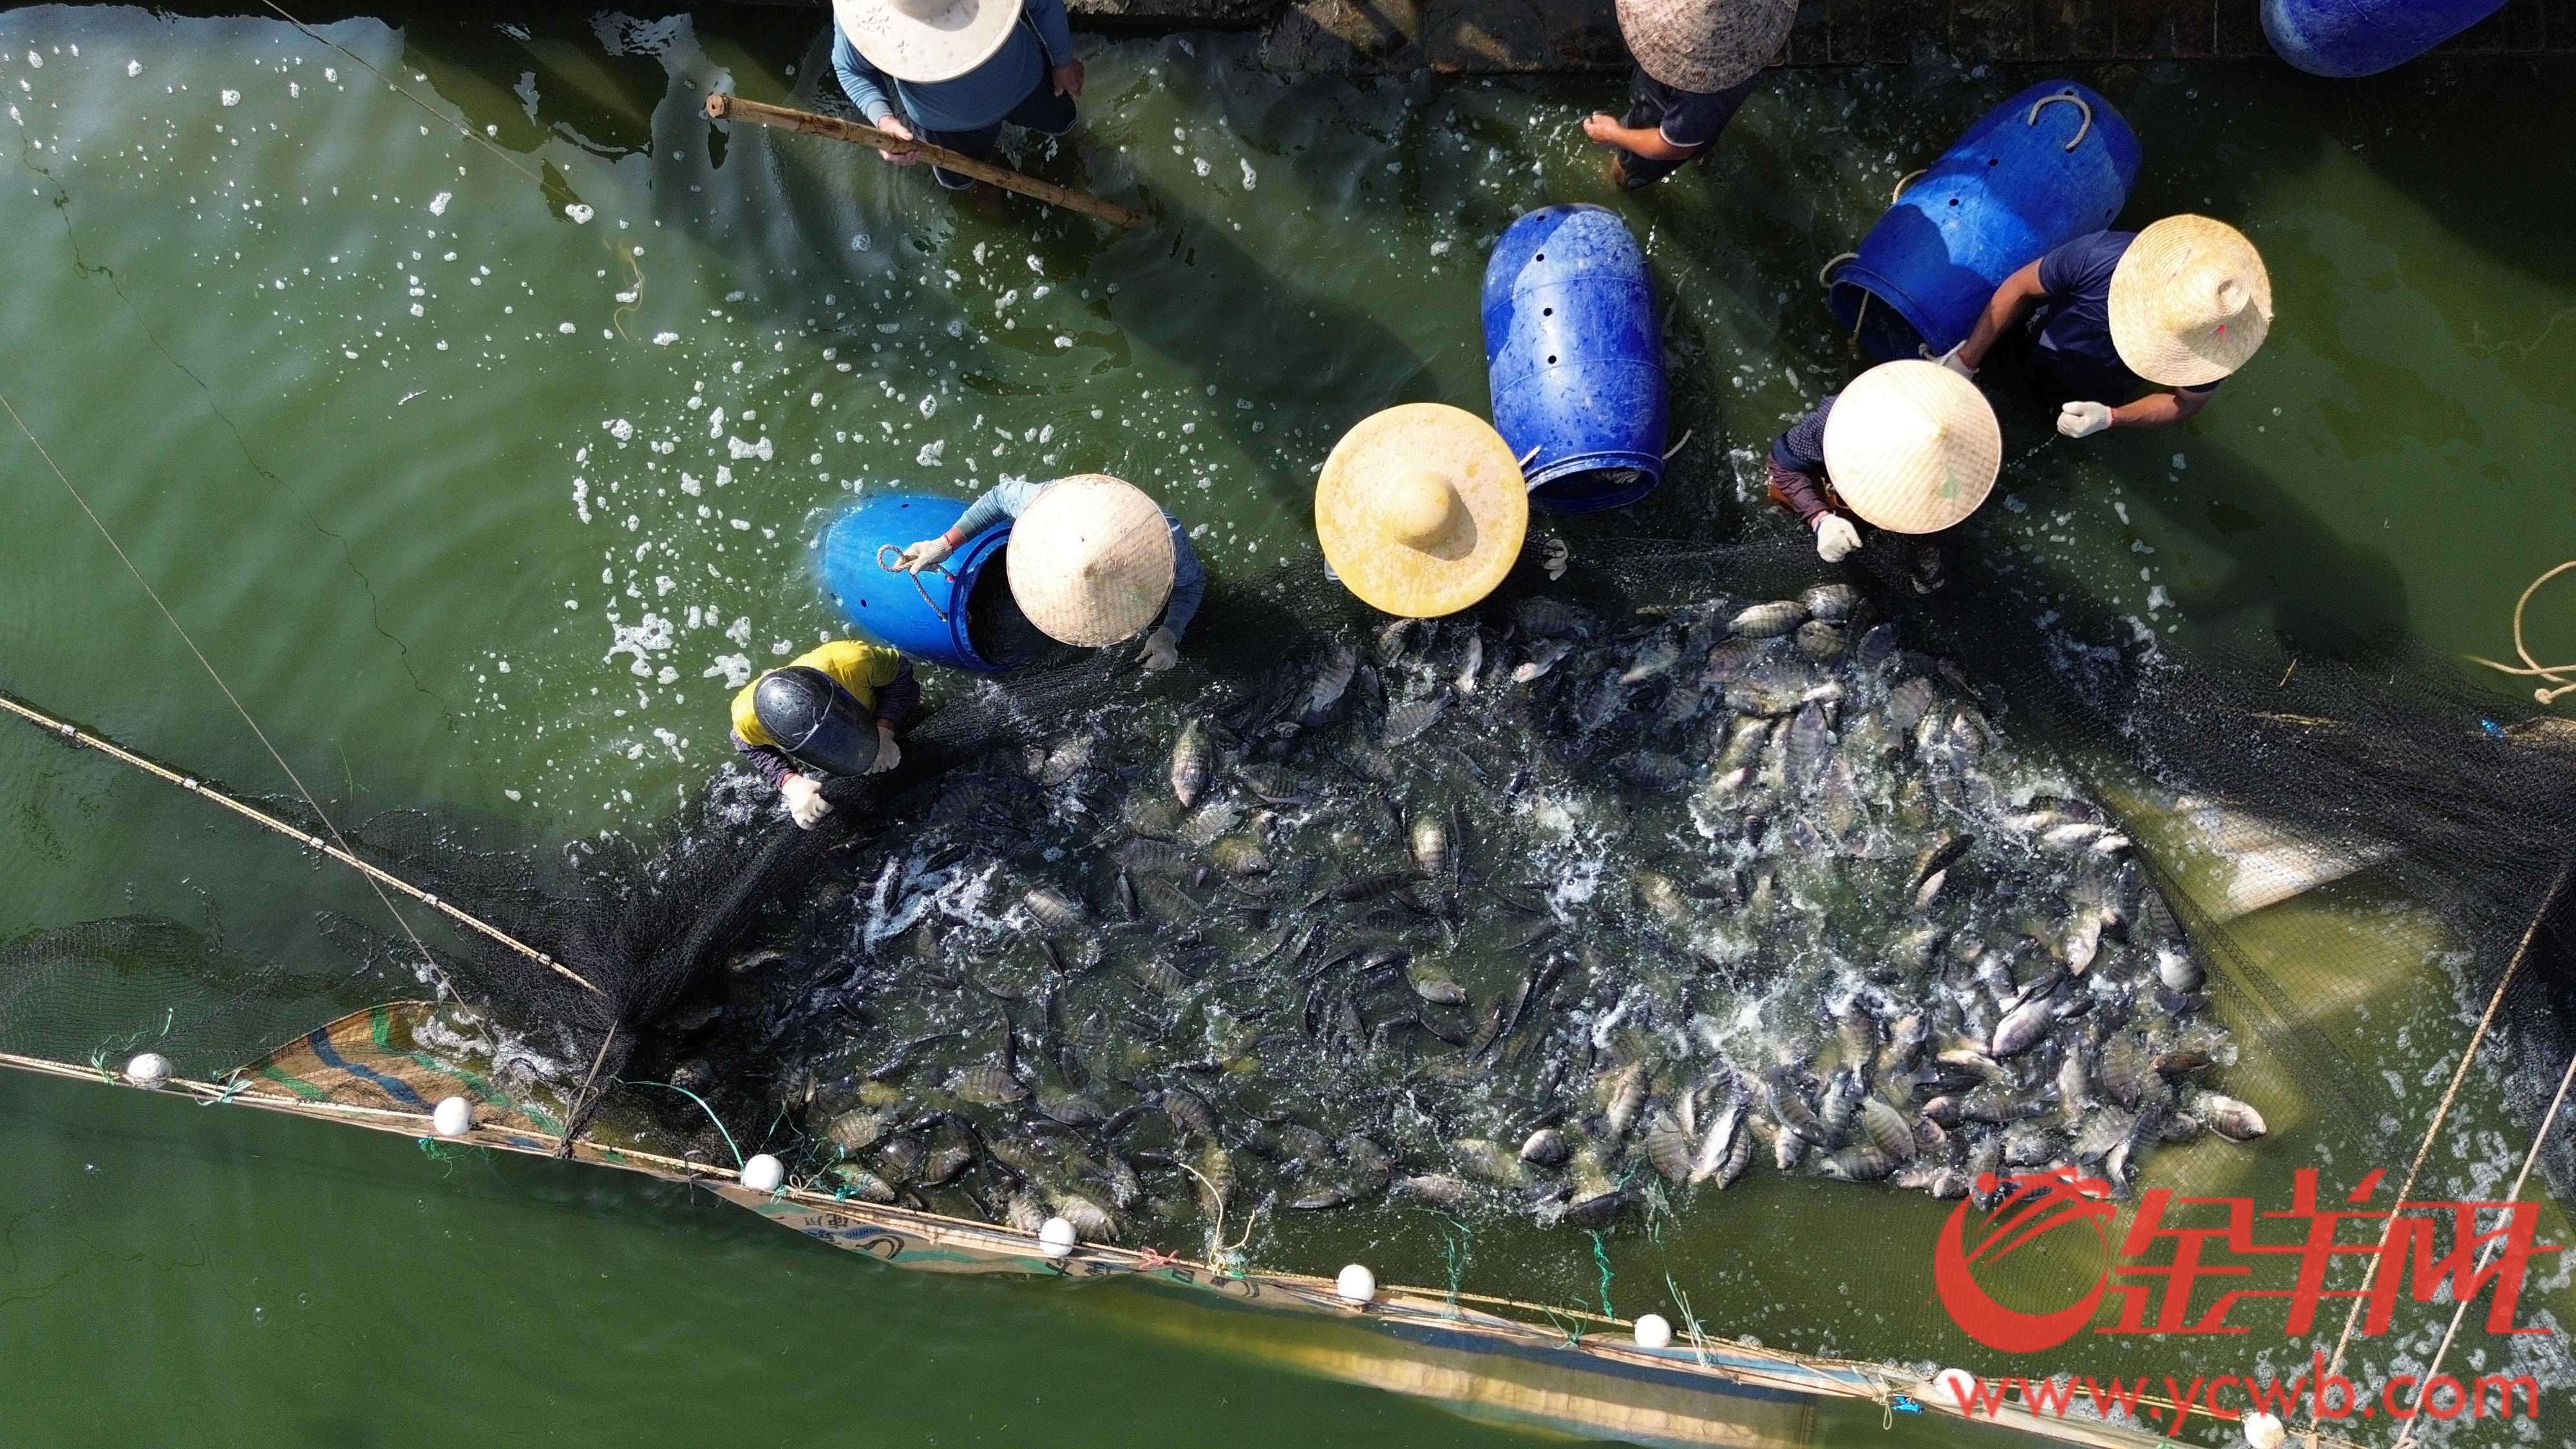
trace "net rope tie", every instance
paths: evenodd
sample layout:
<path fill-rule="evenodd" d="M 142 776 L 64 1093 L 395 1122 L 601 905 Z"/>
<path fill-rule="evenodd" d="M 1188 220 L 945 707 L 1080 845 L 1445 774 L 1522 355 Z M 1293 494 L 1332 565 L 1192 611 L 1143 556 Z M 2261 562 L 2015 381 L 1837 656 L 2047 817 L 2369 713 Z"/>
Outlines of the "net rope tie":
<path fill-rule="evenodd" d="M 2533 698 L 2542 705 L 2554 704 L 2560 697 L 2576 691 L 2576 662 L 2542 666 L 2526 644 L 2524 629 L 2525 612 L 2532 597 L 2545 585 L 2560 575 L 2576 569 L 2576 559 L 2561 563 L 2539 575 L 2523 592 L 2514 606 L 2511 627 L 2515 652 L 2524 667 L 2517 667 L 2475 655 L 2466 656 L 2473 662 L 2504 674 L 2541 680 L 2547 686 L 2533 689 Z"/>

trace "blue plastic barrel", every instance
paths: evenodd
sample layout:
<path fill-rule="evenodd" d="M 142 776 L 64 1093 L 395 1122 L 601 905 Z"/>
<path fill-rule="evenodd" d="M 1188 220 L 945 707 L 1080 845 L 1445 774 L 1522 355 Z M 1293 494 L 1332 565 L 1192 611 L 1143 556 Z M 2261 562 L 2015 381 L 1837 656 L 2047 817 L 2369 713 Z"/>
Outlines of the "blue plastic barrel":
<path fill-rule="evenodd" d="M 1526 213 L 1511 224 L 1495 245 L 1483 282 L 1482 313 L 1494 425 L 1522 463 L 1532 502 L 1558 512 L 1587 512 L 1623 506 L 1650 492 L 1661 479 L 1668 428 L 1668 396 L 1653 295 L 1642 250 L 1616 215 L 1597 205 L 1557 205 Z"/>
<path fill-rule="evenodd" d="M 2319 76 L 2347 78 L 2376 74 L 2411 60 L 2502 8 L 2503 0 L 2262 0 L 2262 25 L 2274 49 L 2292 66 Z"/>
<path fill-rule="evenodd" d="M 1998 284 L 2062 242 L 2108 227 L 2121 211 L 2140 164 L 2140 144 L 2124 119 L 2096 91 L 2062 79 L 2034 86 L 1986 114 L 1924 172 L 1905 185 L 1850 259 L 1827 273 L 1830 309 L 1868 354 L 1883 361 L 1945 352 L 1967 338 Z"/>
<path fill-rule="evenodd" d="M 822 537 L 820 567 L 825 586 L 850 623 L 864 636 L 920 660 L 978 673 L 997 673 L 1024 663 L 1035 652 L 1025 644 L 1026 630 L 989 630 L 1000 638 L 976 638 L 975 621 L 995 609 L 977 609 L 978 589 L 1008 591 L 1003 566 L 1011 527 L 1007 521 L 975 535 L 938 567 L 918 575 L 885 567 L 905 545 L 944 533 L 968 506 L 960 500 L 919 494 L 887 493 L 868 497 L 835 519 Z"/>

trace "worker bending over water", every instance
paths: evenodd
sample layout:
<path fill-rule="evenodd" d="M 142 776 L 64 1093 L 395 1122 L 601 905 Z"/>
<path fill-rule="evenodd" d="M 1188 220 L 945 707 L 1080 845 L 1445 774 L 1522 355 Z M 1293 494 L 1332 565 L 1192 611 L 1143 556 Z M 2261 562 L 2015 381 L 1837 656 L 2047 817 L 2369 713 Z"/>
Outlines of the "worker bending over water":
<path fill-rule="evenodd" d="M 2136 233 L 2103 231 L 2076 238 L 2012 274 L 1997 288 L 1971 335 L 1940 361 L 1963 377 L 1972 376 L 1994 345 L 2020 322 L 2034 361 L 2066 394 L 2056 426 L 2067 437 L 2082 438 L 2115 427 L 2155 427 L 2185 420 L 2203 408 L 2220 382 L 2251 358 L 2268 332 L 2273 310 L 2268 274 L 2251 241 L 2223 222 L 2188 214 L 2165 218 Z"/>
<path fill-rule="evenodd" d="M 1911 538 L 1910 573 L 1917 592 L 1932 593 L 1945 580 L 1939 547 L 1928 537 L 1953 527 L 1980 507 L 2000 473 L 2001 432 L 1991 406 L 1972 382 L 1929 361 L 1905 360 L 1873 367 L 1775 437 L 1768 459 L 1770 499 L 1794 512 L 1814 533 L 1818 554 L 1837 563 L 1865 545 L 1860 524 Z"/>
<path fill-rule="evenodd" d="M 1728 122 L 1756 88 L 1762 72 L 1782 48 L 1796 14 L 1797 0 L 1617 0 L 1616 12 L 1621 32 L 1636 62 L 1631 79 L 1632 105 L 1622 120 L 1597 112 L 1582 123 L 1587 138 L 1613 151 L 1612 178 L 1622 189 L 1637 189 L 1665 177 L 1712 146 Z"/>
<path fill-rule="evenodd" d="M 981 531 L 1012 521 L 1005 569 L 1013 600 L 1032 627 L 1058 642 L 1084 647 L 1111 645 L 1148 629 L 1137 657 L 1147 670 L 1165 670 L 1177 662 L 1179 642 L 1199 608 L 1207 585 L 1204 570 L 1179 521 L 1130 483 L 1104 474 L 1083 474 L 1052 481 L 1010 481 L 988 490 L 942 535 L 904 548 L 895 566 L 919 573 L 938 564 Z"/>
<path fill-rule="evenodd" d="M 991 156 L 1005 122 L 1047 135 L 1062 136 L 1073 128 L 1085 74 L 1073 46 L 1064 0 L 834 0 L 833 64 L 843 89 L 872 126 L 981 159 Z M 974 180 L 934 166 L 933 175 L 947 189 L 966 190 Z M 886 160 L 905 166 L 917 159 L 908 152 L 886 151 Z"/>
<path fill-rule="evenodd" d="M 795 824 L 810 830 L 831 808 L 820 792 L 823 780 L 837 777 L 879 773 L 894 768 L 902 754 L 894 736 L 919 701 L 920 689 L 909 660 L 894 649 L 855 640 L 829 642 L 754 680 L 735 695 L 731 708 L 733 746 L 779 791 Z"/>

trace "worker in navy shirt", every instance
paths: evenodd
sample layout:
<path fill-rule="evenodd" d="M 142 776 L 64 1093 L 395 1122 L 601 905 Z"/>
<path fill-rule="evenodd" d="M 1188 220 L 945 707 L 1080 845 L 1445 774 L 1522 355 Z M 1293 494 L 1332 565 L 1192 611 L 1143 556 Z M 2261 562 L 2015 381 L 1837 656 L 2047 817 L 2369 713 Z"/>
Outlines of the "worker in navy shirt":
<path fill-rule="evenodd" d="M 832 63 L 844 91 L 872 125 L 903 138 L 923 140 L 981 160 L 993 153 L 1005 122 L 1054 137 L 1071 130 L 1085 74 L 1073 46 L 1064 0 L 832 0 L 836 24 Z M 934 176 L 944 188 L 965 190 L 973 179 L 934 167 Z M 879 153 L 900 166 L 918 160 L 911 152 L 890 150 Z"/>
<path fill-rule="evenodd" d="M 1972 376 L 1996 342 L 2020 323 L 2035 363 L 2064 393 L 2057 429 L 2068 437 L 2083 438 L 2115 426 L 2154 428 L 2196 415 L 2222 380 L 2252 358 L 2272 320 L 2269 277 L 2254 246 L 2234 228 L 2202 216 L 2167 217 L 2136 233 L 2101 231 L 2068 241 L 2004 279 L 1969 336 L 1939 361 L 1962 376 Z"/>
<path fill-rule="evenodd" d="M 1813 534 L 1818 554 L 1825 562 L 1840 562 L 1864 546 L 1863 523 L 1903 547 L 1915 591 L 1928 594 L 1941 587 L 1947 573 L 1936 538 L 1979 508 L 2000 472 L 2002 434 L 1991 407 L 1974 384 L 1924 360 L 1899 360 L 1874 367 L 1795 421 L 1773 441 L 1766 460 L 1771 501 L 1792 511 Z"/>
<path fill-rule="evenodd" d="M 1761 72 L 1778 52 L 1796 15 L 1796 0 L 1616 0 L 1620 29 L 1637 63 L 1632 74 L 1632 105 L 1623 120 L 1595 113 L 1582 124 L 1588 139 L 1613 151 L 1612 178 L 1623 189 L 1637 189 L 1665 177 L 1708 149 L 1759 83 Z"/>

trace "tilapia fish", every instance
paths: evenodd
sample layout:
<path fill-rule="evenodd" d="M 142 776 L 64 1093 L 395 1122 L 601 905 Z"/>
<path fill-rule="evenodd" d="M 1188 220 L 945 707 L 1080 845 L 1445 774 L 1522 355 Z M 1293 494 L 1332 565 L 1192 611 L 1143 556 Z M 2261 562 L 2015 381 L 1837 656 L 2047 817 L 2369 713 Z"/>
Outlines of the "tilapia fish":
<path fill-rule="evenodd" d="M 773 1083 L 780 1131 L 809 1138 L 789 1159 L 827 1192 L 1017 1225 L 1062 1214 L 1087 1238 L 1202 1252 L 1215 1221 L 1402 1205 L 1599 1230 L 1770 1170 L 1960 1198 L 1986 1175 L 2073 1165 L 2132 1192 L 2164 1143 L 2256 1141 L 2269 1130 L 2260 1106 L 2225 1091 L 2236 1048 L 2206 1010 L 2211 983 L 2113 814 L 1986 711 L 1955 666 L 1913 650 L 1875 602 L 1837 580 L 1780 600 L 1719 599 L 1629 616 L 1541 596 L 1473 616 L 1286 641 L 1253 679 L 1218 678 L 1197 698 L 1119 697 L 947 770 L 937 789 L 892 800 L 799 918 L 745 947 L 767 965 L 725 974 L 689 1006 L 687 1081 Z"/>

